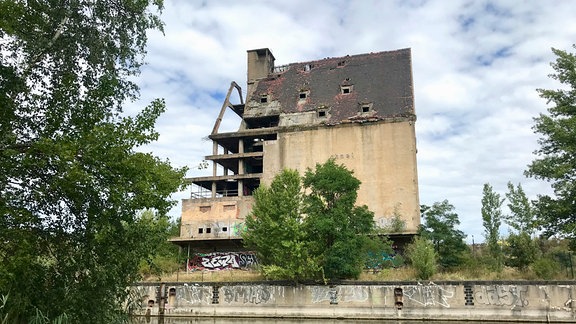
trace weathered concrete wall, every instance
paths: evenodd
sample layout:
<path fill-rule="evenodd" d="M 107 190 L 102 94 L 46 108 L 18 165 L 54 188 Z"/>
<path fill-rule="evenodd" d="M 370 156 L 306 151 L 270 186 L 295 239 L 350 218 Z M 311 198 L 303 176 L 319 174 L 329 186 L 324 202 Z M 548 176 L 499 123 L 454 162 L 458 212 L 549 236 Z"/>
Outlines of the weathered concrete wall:
<path fill-rule="evenodd" d="M 335 158 L 337 163 L 342 164 L 354 171 L 354 175 L 362 182 L 358 194 L 357 205 L 366 205 L 374 212 L 377 225 L 384 227 L 389 224 L 395 213 L 399 214 L 401 218 L 406 224 L 406 233 L 415 233 L 420 223 L 418 188 L 416 160 L 416 143 L 414 131 L 414 122 L 409 120 L 401 121 L 396 120 L 362 124 L 345 124 L 328 127 L 321 127 L 295 132 L 278 133 L 278 140 L 264 142 L 264 163 L 263 182 L 268 183 L 284 168 L 296 169 L 302 174 L 309 168 L 314 168 L 316 163 L 323 163 L 330 158 Z"/>
<path fill-rule="evenodd" d="M 490 321 L 488 320 L 527 322 L 574 322 L 576 318 L 576 284 L 571 282 L 474 282 L 406 283 L 389 283 L 326 285 L 290 285 L 263 283 L 251 284 L 195 283 L 167 283 L 164 294 L 168 303 L 165 314 L 172 316 L 263 317 L 377 319 L 425 319 Z M 159 285 L 141 285 L 132 287 L 133 294 L 140 302 L 139 314 L 145 314 L 148 310 L 153 315 L 158 313 Z"/>
<path fill-rule="evenodd" d="M 223 197 L 215 199 L 208 198 L 194 199 L 183 199 L 182 202 L 181 225 L 180 232 L 180 238 L 209 239 L 241 238 L 241 231 L 244 229 L 244 220 L 251 208 L 253 201 L 253 197 Z"/>

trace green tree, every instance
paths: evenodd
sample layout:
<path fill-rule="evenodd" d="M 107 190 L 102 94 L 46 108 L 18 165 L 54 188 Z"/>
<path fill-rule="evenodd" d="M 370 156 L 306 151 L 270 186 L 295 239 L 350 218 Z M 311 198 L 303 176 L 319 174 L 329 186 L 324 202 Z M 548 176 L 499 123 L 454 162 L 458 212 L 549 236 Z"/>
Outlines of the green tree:
<path fill-rule="evenodd" d="M 254 203 L 251 214 L 246 218 L 246 231 L 242 234 L 245 246 L 256 251 L 264 274 L 273 279 L 287 279 L 299 281 L 316 277 L 320 272 L 317 259 L 309 252 L 309 243 L 303 228 L 304 217 L 302 213 L 303 203 L 303 195 L 300 175 L 294 170 L 285 169 L 274 178 L 270 186 L 262 185 L 254 192 Z"/>
<path fill-rule="evenodd" d="M 244 244 L 256 250 L 265 275 L 277 279 L 289 279 L 297 281 L 308 279 L 328 279 L 357 278 L 371 255 L 376 258 L 392 251 L 388 241 L 375 235 L 373 215 L 366 206 L 354 207 L 360 182 L 352 176 L 352 172 L 330 160 L 323 164 L 317 164 L 315 170 L 308 169 L 303 178 L 295 170 L 285 170 L 275 177 L 269 187 L 264 185 L 255 190 L 253 210 L 246 220 L 247 231 L 243 234 Z"/>
<path fill-rule="evenodd" d="M 375 231 L 373 213 L 365 206 L 355 206 L 360 181 L 354 177 L 352 172 L 342 165 L 338 165 L 331 159 L 323 164 L 317 164 L 314 170 L 308 169 L 303 179 L 304 186 L 308 193 L 305 197 L 305 228 L 310 241 L 310 247 L 313 255 L 320 256 L 320 261 L 326 277 L 331 279 L 352 278 L 358 278 L 368 257 L 367 247 L 381 244 L 377 236 L 371 236 Z"/>
<path fill-rule="evenodd" d="M 539 252 L 538 245 L 526 231 L 522 232 L 516 233 L 511 233 L 506 240 L 503 251 L 506 257 L 505 264 L 509 266 L 524 270 L 526 269 L 537 260 Z"/>
<path fill-rule="evenodd" d="M 136 280 L 139 260 L 149 253 L 148 237 L 138 231 L 137 211 L 148 208 L 164 215 L 174 203 L 168 197 L 181 186 L 185 169 L 177 170 L 149 153 L 135 152 L 136 148 L 158 139 L 153 125 L 165 108 L 163 100 L 155 100 L 134 117 L 122 114 L 122 104 L 138 98 L 138 87 L 131 81 L 139 71 L 145 51 L 147 30 L 163 28 L 154 8 L 161 9 L 162 0 L 109 2 L 103 1 L 32 1 L 2 0 L 0 4 L 0 228 L 2 243 L 0 250 L 0 294 L 9 296 L 5 309 L 11 323 L 27 322 L 35 314 L 41 313 L 49 320 L 66 313 L 71 322 L 94 323 L 112 323 L 123 315 L 122 306 L 127 286 Z"/>
<path fill-rule="evenodd" d="M 433 243 L 426 238 L 417 236 L 412 243 L 407 246 L 406 251 L 407 257 L 415 271 L 418 279 L 426 280 L 431 278 L 437 272 L 437 255 L 434 249 Z"/>
<path fill-rule="evenodd" d="M 458 218 L 458 214 L 454 212 L 454 206 L 449 203 L 447 199 L 441 202 L 436 202 L 431 206 L 421 205 L 421 214 L 423 223 L 420 227 L 419 232 L 420 236 L 429 240 L 433 243 L 436 252 L 439 258 L 439 265 L 445 268 L 455 267 L 461 265 L 463 261 L 463 253 L 467 250 L 467 246 L 464 241 L 465 237 L 464 233 L 456 228 L 460 223 Z"/>
<path fill-rule="evenodd" d="M 525 193 L 520 183 L 516 187 L 509 181 L 507 185 L 508 189 L 506 196 L 508 202 L 507 206 L 512 213 L 503 217 L 505 222 L 519 233 L 527 233 L 530 237 L 534 232 L 534 223 L 535 213 L 534 208 Z"/>
<path fill-rule="evenodd" d="M 486 183 L 483 187 L 483 192 L 481 213 L 485 230 L 485 238 L 492 264 L 496 270 L 501 271 L 503 263 L 502 256 L 502 251 L 499 244 L 500 236 L 499 231 L 502 218 L 502 213 L 501 209 L 504 199 L 501 199 L 499 194 L 495 192 L 490 184 Z"/>
<path fill-rule="evenodd" d="M 528 167 L 526 175 L 551 182 L 554 192 L 554 196 L 540 196 L 537 204 L 539 224 L 548 236 L 559 234 L 576 240 L 576 109 L 576 55 L 559 49 L 551 49 L 557 58 L 551 65 L 555 71 L 550 77 L 560 82 L 565 87 L 553 90 L 538 89 L 539 95 L 553 105 L 548 108 L 548 114 L 540 114 L 535 120 L 534 131 L 542 136 L 539 140 L 540 148 L 534 152 L 538 157 Z"/>
<path fill-rule="evenodd" d="M 139 273 L 144 276 L 156 276 L 160 281 L 163 274 L 171 274 L 179 268 L 179 248 L 175 245 L 168 241 L 169 238 L 179 236 L 180 227 L 178 222 L 171 221 L 166 215 L 161 215 L 151 210 L 145 210 L 139 214 L 136 222 L 133 226 L 135 230 L 143 235 L 149 246 L 148 253 L 140 260 L 139 269 Z"/>

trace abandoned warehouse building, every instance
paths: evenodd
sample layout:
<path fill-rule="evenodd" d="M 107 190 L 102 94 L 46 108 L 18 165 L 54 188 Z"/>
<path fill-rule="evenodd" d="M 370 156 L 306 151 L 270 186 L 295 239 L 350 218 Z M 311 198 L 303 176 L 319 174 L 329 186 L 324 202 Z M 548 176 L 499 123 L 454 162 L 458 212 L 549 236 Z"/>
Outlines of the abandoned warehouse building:
<path fill-rule="evenodd" d="M 416 153 L 414 93 L 410 49 L 356 55 L 278 66 L 274 65 L 275 59 L 270 49 L 248 50 L 247 92 L 245 103 L 240 86 L 232 82 L 210 135 L 213 147 L 213 153 L 204 158 L 211 163 L 212 175 L 190 178 L 192 189 L 191 198 L 182 200 L 181 226 L 180 237 L 170 239 L 174 243 L 180 245 L 188 256 L 188 265 L 194 253 L 243 253 L 241 234 L 244 228 L 245 217 L 250 213 L 254 190 L 262 183 L 268 184 L 284 168 L 296 169 L 302 174 L 310 168 L 331 158 L 350 169 L 361 182 L 357 205 L 367 205 L 374 214 L 376 225 L 383 228 L 390 227 L 394 219 L 402 221 L 403 229 L 388 236 L 398 244 L 404 243 L 416 233 L 420 222 Z M 235 113 L 242 119 L 236 132 L 218 132 L 225 113 Z"/>

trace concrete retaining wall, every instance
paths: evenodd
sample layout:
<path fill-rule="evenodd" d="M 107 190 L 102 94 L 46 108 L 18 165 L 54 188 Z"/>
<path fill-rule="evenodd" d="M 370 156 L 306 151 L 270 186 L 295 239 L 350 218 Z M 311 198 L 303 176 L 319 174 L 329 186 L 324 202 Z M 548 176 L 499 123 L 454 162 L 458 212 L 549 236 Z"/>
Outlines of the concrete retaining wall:
<path fill-rule="evenodd" d="M 471 320 L 484 321 L 492 320 L 529 322 L 576 322 L 576 282 L 515 282 L 459 282 L 423 283 L 413 282 L 391 283 L 349 283 L 333 285 L 291 285 L 284 283 L 166 283 L 161 290 L 159 284 L 142 284 L 131 287 L 133 299 L 136 303 L 138 314 L 158 315 L 161 297 L 165 296 L 165 314 L 171 316 L 271 317 L 294 318 L 399 319 Z"/>

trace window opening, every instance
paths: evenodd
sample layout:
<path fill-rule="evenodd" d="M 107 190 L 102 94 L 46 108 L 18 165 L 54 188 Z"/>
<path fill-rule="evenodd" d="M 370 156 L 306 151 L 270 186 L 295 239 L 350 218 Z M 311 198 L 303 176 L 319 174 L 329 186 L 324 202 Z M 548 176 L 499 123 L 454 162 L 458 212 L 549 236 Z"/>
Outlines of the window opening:
<path fill-rule="evenodd" d="M 372 111 L 373 105 L 372 103 L 361 103 L 360 106 L 360 112 L 363 113 L 367 113 L 371 111 Z"/>
<path fill-rule="evenodd" d="M 305 92 L 300 92 L 299 97 L 301 99 L 306 99 L 307 97 L 307 93 Z"/>
<path fill-rule="evenodd" d="M 211 206 L 200 206 L 200 212 L 205 213 L 205 212 L 209 212 L 211 210 Z"/>
<path fill-rule="evenodd" d="M 344 94 L 349 94 L 351 92 L 352 86 L 341 86 L 341 93 Z"/>
<path fill-rule="evenodd" d="M 318 111 L 318 117 L 325 117 L 326 115 L 326 111 Z"/>
<path fill-rule="evenodd" d="M 267 103 L 268 101 L 268 95 L 261 95 L 260 99 L 260 103 Z"/>
<path fill-rule="evenodd" d="M 210 234 L 211 232 L 211 228 L 206 228 L 206 234 Z"/>
<path fill-rule="evenodd" d="M 222 231 L 225 232 L 227 232 L 227 227 L 222 227 Z"/>
<path fill-rule="evenodd" d="M 198 234 L 203 234 L 203 228 L 199 228 L 198 230 Z"/>

